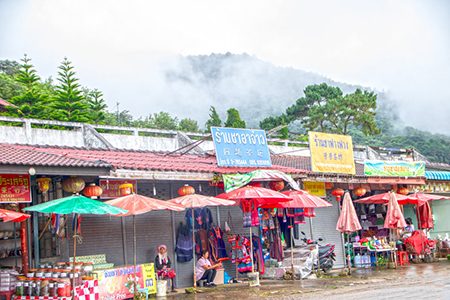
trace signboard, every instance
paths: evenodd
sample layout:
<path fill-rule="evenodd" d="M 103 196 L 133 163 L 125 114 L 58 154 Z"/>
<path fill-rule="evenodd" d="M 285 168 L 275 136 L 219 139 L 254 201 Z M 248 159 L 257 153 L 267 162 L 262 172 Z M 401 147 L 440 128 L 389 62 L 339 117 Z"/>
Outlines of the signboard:
<path fill-rule="evenodd" d="M 29 174 L 24 175 L 16 174 L 0 174 L 0 203 L 32 203 L 31 197 L 30 178 Z"/>
<path fill-rule="evenodd" d="M 309 191 L 310 194 L 320 197 L 326 197 L 326 193 L 325 184 L 324 182 L 315 182 L 303 181 L 303 188 Z"/>
<path fill-rule="evenodd" d="M 365 175 L 372 176 L 425 176 L 425 163 L 421 161 L 410 162 L 402 161 L 380 161 L 366 160 L 364 165 Z"/>
<path fill-rule="evenodd" d="M 353 155 L 353 149 L 351 136 L 338 135 L 325 133 L 315 132 L 309 131 L 309 140 L 311 155 L 312 170 L 315 172 L 338 173 L 355 174 L 355 165 Z"/>
<path fill-rule="evenodd" d="M 268 149 L 265 131 L 258 130 L 231 128 L 211 127 L 211 131 L 216 152 L 217 161 L 219 166 L 234 167 L 270 167 L 272 166 Z"/>
<path fill-rule="evenodd" d="M 98 276 L 99 300 L 113 300 L 134 298 L 134 287 L 133 283 L 134 269 L 133 265 L 125 267 L 102 270 L 96 270 L 92 271 Z M 152 263 L 136 265 L 137 289 L 148 289 L 150 294 L 156 293 L 156 282 L 154 264 Z"/>
<path fill-rule="evenodd" d="M 122 197 L 119 193 L 119 185 L 123 184 L 125 182 L 129 183 L 133 185 L 133 190 L 136 194 L 137 190 L 137 181 L 135 180 L 118 180 L 112 179 L 114 180 L 101 179 L 100 181 L 99 179 L 99 184 L 103 191 L 102 195 L 99 197 L 102 199 L 109 198 L 113 198 Z"/>

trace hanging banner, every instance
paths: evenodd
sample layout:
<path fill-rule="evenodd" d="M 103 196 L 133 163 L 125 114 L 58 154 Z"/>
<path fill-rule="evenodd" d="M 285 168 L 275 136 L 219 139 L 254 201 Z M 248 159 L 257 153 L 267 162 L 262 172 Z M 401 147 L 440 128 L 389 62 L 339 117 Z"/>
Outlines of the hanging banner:
<path fill-rule="evenodd" d="M 267 143 L 266 135 L 264 130 L 241 129 L 235 128 L 231 128 L 211 127 L 211 131 L 215 148 L 218 165 L 226 167 L 270 167 L 272 166 Z"/>
<path fill-rule="evenodd" d="M 303 187 L 304 189 L 309 191 L 309 193 L 315 196 L 322 197 L 326 197 L 326 195 L 325 182 L 319 182 L 303 181 Z"/>
<path fill-rule="evenodd" d="M 95 273 L 98 279 L 99 300 L 106 300 L 129 299 L 134 297 L 134 286 L 133 282 L 134 270 L 134 266 L 127 266 L 125 267 L 108 269 L 104 270 L 94 270 L 93 273 Z M 155 276 L 154 263 L 136 265 L 137 289 L 148 289 L 149 294 L 153 294 L 156 293 L 156 281 Z"/>
<path fill-rule="evenodd" d="M 100 187 L 103 189 L 103 192 L 99 199 L 122 197 L 119 193 L 119 186 L 125 182 L 129 183 L 133 185 L 133 192 L 137 194 L 137 181 L 135 180 L 128 180 L 104 179 L 100 179 L 99 182 Z"/>
<path fill-rule="evenodd" d="M 351 174 L 355 174 L 355 165 L 353 155 L 352 137 L 350 136 L 339 135 L 309 131 L 309 141 L 311 156 L 312 170 L 315 172 L 338 173 Z"/>
<path fill-rule="evenodd" d="M 0 203 L 32 203 L 31 197 L 30 178 L 28 174 L 21 175 L 19 174 L 0 174 Z"/>
<path fill-rule="evenodd" d="M 409 162 L 403 161 L 380 161 L 366 160 L 364 165 L 365 175 L 372 176 L 409 176 L 413 177 L 420 176 L 425 176 L 425 163 L 422 161 Z"/>

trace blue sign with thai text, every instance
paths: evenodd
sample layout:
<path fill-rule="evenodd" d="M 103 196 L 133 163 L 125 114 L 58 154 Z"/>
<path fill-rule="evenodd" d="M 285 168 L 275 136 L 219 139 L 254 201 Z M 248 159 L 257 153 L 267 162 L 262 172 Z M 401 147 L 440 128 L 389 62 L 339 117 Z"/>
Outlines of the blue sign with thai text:
<path fill-rule="evenodd" d="M 215 147 L 218 164 L 219 166 L 234 167 L 270 167 L 272 166 L 268 149 L 266 135 L 264 130 L 241 129 L 235 128 L 231 128 L 211 127 L 211 131 Z"/>

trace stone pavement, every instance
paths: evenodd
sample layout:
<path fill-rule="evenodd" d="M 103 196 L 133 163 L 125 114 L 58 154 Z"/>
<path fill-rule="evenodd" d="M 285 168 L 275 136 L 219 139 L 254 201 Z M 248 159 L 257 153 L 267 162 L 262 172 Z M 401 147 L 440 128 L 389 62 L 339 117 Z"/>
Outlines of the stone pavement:
<path fill-rule="evenodd" d="M 413 264 L 392 269 L 381 268 L 353 269 L 353 274 L 348 277 L 338 277 L 339 270 L 332 270 L 331 275 L 316 279 L 290 281 L 280 280 L 262 280 L 259 287 L 249 287 L 246 282 L 242 283 L 222 285 L 215 288 L 199 288 L 197 294 L 186 294 L 184 289 L 178 289 L 178 293 L 169 293 L 165 298 L 169 300 L 194 299 L 258 299 L 265 298 L 288 299 L 313 299 L 317 298 L 336 299 L 412 299 L 450 299 L 450 262 L 441 258 L 440 262 Z"/>

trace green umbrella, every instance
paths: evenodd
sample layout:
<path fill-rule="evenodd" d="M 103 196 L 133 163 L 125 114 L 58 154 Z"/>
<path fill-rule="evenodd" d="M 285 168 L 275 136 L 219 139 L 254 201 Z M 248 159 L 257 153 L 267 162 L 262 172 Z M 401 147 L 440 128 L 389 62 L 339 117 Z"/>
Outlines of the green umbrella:
<path fill-rule="evenodd" d="M 73 195 L 71 196 L 54 200 L 28 207 L 23 209 L 25 211 L 34 211 L 44 213 L 69 214 L 69 213 L 88 214 L 109 214 L 113 215 L 127 213 L 128 211 L 119 208 L 111 205 L 106 204 L 100 201 L 94 200 L 84 196 L 78 195 Z"/>
<path fill-rule="evenodd" d="M 68 214 L 72 213 L 81 214 L 109 214 L 114 215 L 127 213 L 128 211 L 87 197 L 79 195 L 73 195 L 68 197 L 57 199 L 22 209 L 25 211 L 34 211 L 44 213 Z M 75 217 L 74 248 L 73 255 L 74 259 L 73 268 L 73 298 L 75 293 L 75 272 L 76 250 L 76 239 L 77 217 Z"/>

